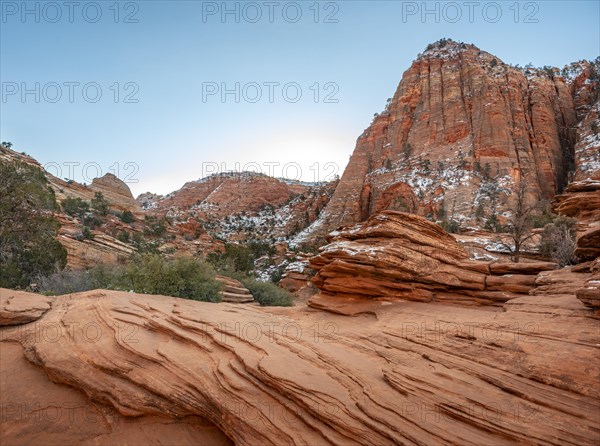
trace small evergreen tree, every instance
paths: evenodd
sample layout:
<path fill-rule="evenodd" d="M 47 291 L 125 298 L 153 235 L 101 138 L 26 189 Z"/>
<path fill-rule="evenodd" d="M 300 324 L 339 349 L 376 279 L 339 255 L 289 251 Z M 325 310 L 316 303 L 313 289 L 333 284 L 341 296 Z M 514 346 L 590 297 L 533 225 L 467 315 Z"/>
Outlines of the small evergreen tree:
<path fill-rule="evenodd" d="M 119 218 L 123 223 L 129 224 L 133 223 L 134 219 L 134 216 L 132 212 L 128 210 L 126 210 L 122 212 Z"/>
<path fill-rule="evenodd" d="M 96 192 L 94 197 L 91 201 L 91 208 L 98 214 L 102 216 L 106 216 L 109 211 L 109 202 L 106 200 L 101 192 Z"/>
<path fill-rule="evenodd" d="M 51 189 L 43 172 L 38 168 L 22 162 L 0 162 L 0 287 L 11 288 L 22 288 L 28 286 L 39 274 L 47 274 L 65 267 L 67 260 L 67 251 L 56 239 L 60 225 L 52 215 L 52 211 L 57 211 L 58 207 L 53 190 Z"/>

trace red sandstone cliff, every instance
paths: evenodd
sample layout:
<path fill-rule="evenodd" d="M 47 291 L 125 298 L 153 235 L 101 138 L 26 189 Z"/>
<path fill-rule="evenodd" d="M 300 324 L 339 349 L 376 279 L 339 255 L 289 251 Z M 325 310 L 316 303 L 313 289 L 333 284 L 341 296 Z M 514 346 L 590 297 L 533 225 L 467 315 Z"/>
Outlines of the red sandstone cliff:
<path fill-rule="evenodd" d="M 521 177 L 528 183 L 530 200 L 551 199 L 566 187 L 569 169 L 573 169 L 574 148 L 577 138 L 577 123 L 587 114 L 598 95 L 598 73 L 596 65 L 585 62 L 571 65 L 562 73 L 557 69 L 514 68 L 474 46 L 450 41 L 440 41 L 427 49 L 404 74 L 397 90 L 382 113 L 378 115 L 358 139 L 355 150 L 332 198 L 319 220 L 309 229 L 312 234 L 323 235 L 331 229 L 365 220 L 369 215 L 386 209 L 412 212 L 435 219 L 452 218 L 467 226 L 481 226 L 484 219 L 493 214 L 505 217 L 511 208 L 511 194 Z M 474 219 L 479 208 L 480 219 Z"/>
<path fill-rule="evenodd" d="M 186 183 L 182 188 L 164 197 L 158 197 L 145 194 L 137 199 L 154 213 L 166 215 L 181 223 L 195 219 L 200 220 L 204 228 L 212 235 L 229 241 L 244 241 L 285 239 L 305 228 L 317 219 L 320 212 L 328 202 L 333 193 L 337 182 L 310 185 L 273 178 L 265 175 L 251 172 L 226 172 Z"/>

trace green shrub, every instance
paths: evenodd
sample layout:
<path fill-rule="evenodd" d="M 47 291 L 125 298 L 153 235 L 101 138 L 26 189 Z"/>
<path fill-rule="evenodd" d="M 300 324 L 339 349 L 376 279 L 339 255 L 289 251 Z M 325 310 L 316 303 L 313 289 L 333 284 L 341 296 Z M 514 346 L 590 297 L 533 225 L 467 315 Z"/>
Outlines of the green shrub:
<path fill-rule="evenodd" d="M 146 241 L 143 237 L 141 233 L 135 232 L 131 238 L 132 243 L 135 248 L 139 254 L 145 253 L 160 254 L 158 249 L 159 243 L 154 241 Z"/>
<path fill-rule="evenodd" d="M 88 203 L 80 198 L 76 198 L 68 197 L 61 202 L 62 211 L 73 217 L 77 217 L 82 218 L 90 209 L 89 203 Z"/>
<path fill-rule="evenodd" d="M 126 211 L 123 211 L 119 217 L 119 218 L 123 223 L 130 224 L 134 222 L 134 216 L 132 212 L 128 210 L 124 210 Z"/>
<path fill-rule="evenodd" d="M 558 217 L 550 211 L 545 211 L 540 214 L 531 216 L 530 221 L 533 228 L 543 228 L 547 225 L 553 222 Z"/>
<path fill-rule="evenodd" d="M 88 213 L 83 217 L 82 222 L 84 226 L 87 226 L 91 228 L 96 228 L 102 225 L 103 221 L 103 219 L 99 217 L 92 213 Z"/>
<path fill-rule="evenodd" d="M 145 226 L 144 231 L 145 235 L 159 236 L 163 235 L 166 231 L 166 219 L 153 216 L 146 215 L 144 221 Z"/>
<path fill-rule="evenodd" d="M 138 293 L 153 294 L 178 297 L 201 301 L 220 302 L 220 283 L 215 280 L 215 271 L 211 266 L 188 257 L 171 260 L 167 260 L 157 254 L 144 254 L 136 257 L 125 265 L 98 265 L 86 271 L 73 271 L 61 272 L 39 277 L 38 281 L 40 290 L 47 294 L 64 294 L 101 288 L 127 291 L 131 290 Z"/>
<path fill-rule="evenodd" d="M 284 263 L 277 266 L 277 267 L 270 275 L 270 281 L 275 284 L 278 284 L 281 280 L 285 271 L 287 265 Z"/>
<path fill-rule="evenodd" d="M 275 249 L 272 244 L 261 242 L 251 242 L 245 245 L 230 243 L 225 244 L 223 252 L 213 252 L 207 255 L 207 260 L 219 270 L 227 270 L 248 273 L 254 269 L 255 265 L 255 260 L 265 255 L 271 256 L 275 253 Z"/>
<path fill-rule="evenodd" d="M 271 282 L 262 282 L 251 276 L 244 274 L 233 272 L 224 274 L 238 280 L 250 291 L 256 301 L 262 306 L 291 306 L 293 303 L 293 297 L 290 293 Z"/>
<path fill-rule="evenodd" d="M 135 258 L 126 266 L 123 278 L 124 285 L 136 292 L 148 294 L 158 294 L 185 298 L 202 301 L 219 302 L 221 285 L 215 280 L 215 270 L 209 265 L 188 257 L 175 259 L 168 261 L 156 254 L 143 254 Z"/>
<path fill-rule="evenodd" d="M 291 306 L 293 302 L 292 297 L 290 293 L 271 282 L 261 282 L 254 279 L 248 279 L 242 282 L 248 288 L 256 301 L 262 306 Z"/>
<path fill-rule="evenodd" d="M 125 231 L 121 231 L 117 237 L 118 240 L 124 243 L 129 243 L 130 241 L 130 236 L 129 232 Z"/>
<path fill-rule="evenodd" d="M 484 228 L 490 231 L 495 232 L 502 232 L 502 226 L 499 221 L 496 214 L 492 213 L 488 218 L 485 223 Z"/>
<path fill-rule="evenodd" d="M 327 242 L 324 237 L 316 237 L 316 238 L 303 242 L 299 244 L 296 250 L 298 252 L 302 252 L 317 255 L 319 252 L 319 248 L 327 244 Z"/>
<path fill-rule="evenodd" d="M 106 200 L 101 192 L 96 192 L 94 197 L 91 201 L 91 208 L 98 214 L 102 216 L 108 215 L 109 209 L 109 202 Z"/>
<path fill-rule="evenodd" d="M 84 226 L 82 229 L 82 237 L 85 239 L 92 239 L 94 238 L 93 234 L 88 226 Z"/>
<path fill-rule="evenodd" d="M 452 233 L 459 233 L 461 229 L 460 223 L 453 219 L 449 219 L 451 220 L 443 220 L 441 224 L 442 228 L 444 228 L 447 232 Z"/>
<path fill-rule="evenodd" d="M 44 174 L 40 169 L 22 162 L 0 162 L 0 286 L 8 288 L 20 288 L 28 286 L 36 276 L 65 268 L 68 251 L 56 240 L 60 224 L 49 212 L 59 210 L 54 193 L 50 187 Z"/>

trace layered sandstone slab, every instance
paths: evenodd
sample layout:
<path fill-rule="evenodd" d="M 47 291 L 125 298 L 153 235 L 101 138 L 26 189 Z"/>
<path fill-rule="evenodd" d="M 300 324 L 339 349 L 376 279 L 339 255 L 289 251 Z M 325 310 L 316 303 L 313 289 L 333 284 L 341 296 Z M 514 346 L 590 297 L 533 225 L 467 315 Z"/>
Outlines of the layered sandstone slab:
<path fill-rule="evenodd" d="M 577 237 L 575 255 L 581 260 L 592 260 L 600 257 L 600 221 L 595 224 L 590 225 L 589 229 Z"/>
<path fill-rule="evenodd" d="M 577 298 L 583 302 L 588 307 L 594 310 L 596 315 L 600 317 L 600 258 L 598 258 L 593 262 L 592 262 L 589 268 L 591 275 L 582 286 L 577 289 L 576 294 Z"/>
<path fill-rule="evenodd" d="M 0 326 L 11 325 L 18 325 L 28 323 L 39 319 L 44 313 L 50 309 L 51 303 L 51 298 L 24 292 L 5 289 L 0 289 Z"/>
<path fill-rule="evenodd" d="M 222 288 L 220 292 L 221 301 L 227 303 L 249 303 L 254 302 L 253 294 L 239 281 L 222 275 L 217 275 L 216 280 L 221 283 Z"/>
<path fill-rule="evenodd" d="M 77 390 L 51 381 L 45 371 L 27 360 L 22 346 L 16 343 L 0 342 L 1 359 L 0 364 L 0 403 L 2 410 L 2 422 L 0 426 L 0 443 L 4 446 L 18 446 L 26 444 L 45 445 L 74 445 L 93 446 L 139 445 L 158 446 L 167 444 L 182 446 L 223 446 L 233 444 L 215 425 L 197 416 L 174 418 L 166 415 L 156 416 L 126 417 L 120 414 L 112 407 L 94 402 Z M 45 335 L 51 336 L 54 331 L 50 327 Z"/>
<path fill-rule="evenodd" d="M 22 437 L 37 442 L 71 444 L 77 439 L 104 444 L 116 439 L 123 425 L 141 424 L 131 442 L 158 437 L 165 443 L 193 438 L 202 443 L 202 426 L 185 420 L 208 419 L 238 445 L 357 445 L 361 444 L 476 445 L 486 444 L 595 445 L 600 441 L 599 423 L 600 400 L 599 321 L 584 316 L 588 311 L 573 295 L 553 298 L 554 309 L 544 306 L 539 296 L 520 297 L 521 304 L 502 309 L 469 308 L 414 302 L 369 302 L 369 308 L 353 317 L 296 308 L 275 309 L 196 302 L 174 298 L 107 291 L 98 291 L 55 297 L 52 308 L 35 324 L 0 328 L 2 355 L 12 359 L 4 364 L 2 402 L 13 402 L 25 396 L 34 402 L 46 392 L 58 401 L 75 402 L 85 413 L 103 420 L 99 425 L 85 425 L 78 411 L 69 428 L 60 423 L 42 425 L 17 419 L 2 425 L 3 444 L 16 444 Z M 39 366 L 35 378 L 31 368 L 22 358 L 18 345 L 23 346 L 26 358 Z M 41 374 L 46 374 L 54 383 L 68 386 L 50 385 Z M 51 327 L 65 328 L 45 337 Z M 76 432 L 100 435 L 92 440 Z"/>
<path fill-rule="evenodd" d="M 589 223 L 600 221 L 600 180 L 586 180 L 571 183 L 566 189 L 564 193 L 555 197 L 555 211 L 559 214 L 575 218 L 580 222 Z"/>
<path fill-rule="evenodd" d="M 312 280 L 322 292 L 340 297 L 355 297 L 418 300 L 428 302 L 436 300 L 451 301 L 464 304 L 485 304 L 498 305 L 521 294 L 526 294 L 533 288 L 538 272 L 555 269 L 558 265 L 548 262 L 516 263 L 493 263 L 470 260 L 462 247 L 438 225 L 416 215 L 392 211 L 385 211 L 370 217 L 367 221 L 332 232 L 328 238 L 329 244 L 322 248 L 318 256 L 310 259 L 310 266 L 318 272 Z"/>

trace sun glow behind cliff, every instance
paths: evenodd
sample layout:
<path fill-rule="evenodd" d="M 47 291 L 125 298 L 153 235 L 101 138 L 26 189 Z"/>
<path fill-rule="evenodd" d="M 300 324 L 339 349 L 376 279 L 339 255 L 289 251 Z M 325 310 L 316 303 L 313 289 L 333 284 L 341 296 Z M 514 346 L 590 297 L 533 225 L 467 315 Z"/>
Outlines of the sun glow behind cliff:
<path fill-rule="evenodd" d="M 350 134 L 343 139 L 335 135 L 322 135 L 312 136 L 299 134 L 292 135 L 277 135 L 248 141 L 238 150 L 215 150 L 209 159 L 204 157 L 205 151 L 193 151 L 187 159 L 185 164 L 176 169 L 165 168 L 160 171 L 141 176 L 139 183 L 128 184 L 134 196 L 149 191 L 164 195 L 180 188 L 185 182 L 201 179 L 216 173 L 249 171 L 261 173 L 273 177 L 313 183 L 333 180 L 342 175 L 354 146 L 355 136 Z"/>

